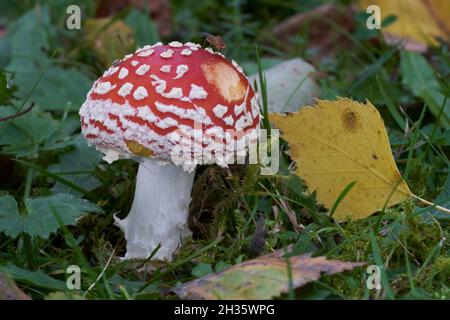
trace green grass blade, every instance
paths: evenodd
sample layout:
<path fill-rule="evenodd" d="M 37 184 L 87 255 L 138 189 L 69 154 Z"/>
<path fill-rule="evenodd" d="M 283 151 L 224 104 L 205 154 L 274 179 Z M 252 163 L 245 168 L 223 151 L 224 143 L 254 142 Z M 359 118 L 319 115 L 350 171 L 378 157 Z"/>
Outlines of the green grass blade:
<path fill-rule="evenodd" d="M 384 266 L 380 251 L 374 232 L 371 229 L 370 233 L 370 237 L 372 249 L 372 255 L 376 264 L 380 269 L 381 275 L 381 281 L 384 293 L 389 300 L 391 300 L 395 299 L 395 295 L 389 282 Z"/>

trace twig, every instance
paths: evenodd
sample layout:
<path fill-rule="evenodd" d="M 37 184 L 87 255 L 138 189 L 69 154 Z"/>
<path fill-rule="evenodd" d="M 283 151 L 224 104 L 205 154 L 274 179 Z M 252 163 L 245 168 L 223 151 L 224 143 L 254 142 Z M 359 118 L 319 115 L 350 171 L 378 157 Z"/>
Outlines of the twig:
<path fill-rule="evenodd" d="M 93 283 L 92 283 L 84 294 L 83 296 L 85 297 L 95 286 L 102 277 L 104 274 L 109 265 L 110 264 L 115 253 L 116 248 L 114 248 L 105 266 L 99 275 Z"/>
<path fill-rule="evenodd" d="M 326 4 L 318 7 L 310 11 L 305 13 L 303 12 L 296 14 L 292 16 L 286 20 L 276 25 L 272 29 L 272 34 L 278 38 L 282 37 L 286 37 L 286 35 L 290 35 L 294 34 L 299 31 L 300 26 L 312 18 L 319 15 L 325 15 L 331 12 L 335 12 L 337 6 L 330 4 Z"/>
<path fill-rule="evenodd" d="M 431 202 L 419 197 L 415 195 L 413 195 L 414 198 L 425 204 L 433 207 L 438 210 L 442 212 L 449 213 L 450 215 L 450 210 L 441 206 L 435 204 Z"/>
<path fill-rule="evenodd" d="M 29 112 L 34 108 L 35 104 L 35 102 L 32 102 L 28 108 L 22 111 L 16 113 L 12 115 L 7 116 L 2 118 L 0 118 L 0 122 L 7 121 L 21 116 Z"/>

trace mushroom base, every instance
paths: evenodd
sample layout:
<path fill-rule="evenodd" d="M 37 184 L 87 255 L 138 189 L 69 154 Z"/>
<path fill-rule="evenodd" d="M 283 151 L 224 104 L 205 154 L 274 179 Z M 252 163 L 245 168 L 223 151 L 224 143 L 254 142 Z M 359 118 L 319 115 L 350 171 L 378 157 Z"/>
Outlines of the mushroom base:
<path fill-rule="evenodd" d="M 124 232 L 127 242 L 125 259 L 142 258 L 148 258 L 156 247 L 161 244 L 160 248 L 152 258 L 161 260 L 165 259 L 171 260 L 174 252 L 179 246 L 183 238 L 190 234 L 188 227 L 188 210 L 191 199 L 191 191 L 195 172 L 186 172 L 180 167 L 170 164 L 162 165 L 153 159 L 145 159 L 140 163 L 137 176 L 135 195 L 129 215 L 123 221 L 115 216 L 115 224 Z"/>

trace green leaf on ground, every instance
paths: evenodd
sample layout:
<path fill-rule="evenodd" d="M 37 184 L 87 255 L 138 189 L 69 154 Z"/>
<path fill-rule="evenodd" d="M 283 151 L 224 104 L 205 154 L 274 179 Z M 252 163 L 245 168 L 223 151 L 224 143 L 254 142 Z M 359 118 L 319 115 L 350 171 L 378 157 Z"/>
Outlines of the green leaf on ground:
<path fill-rule="evenodd" d="M 40 111 L 38 107 L 34 107 L 31 111 L 21 116 L 5 122 L 0 122 L 0 146 L 4 146 L 2 152 L 20 157 L 26 157 L 37 158 L 40 150 L 53 150 L 66 147 L 73 142 L 69 135 L 63 132 L 62 124 L 52 117 L 50 113 Z M 14 107 L 5 107 L 0 109 L 0 117 L 12 115 L 20 111 Z"/>
<path fill-rule="evenodd" d="M 101 182 L 96 178 L 94 174 L 89 172 L 89 170 L 93 172 L 102 159 L 102 155 L 94 148 L 88 146 L 86 141 L 82 136 L 78 136 L 74 141 L 73 149 L 67 152 L 59 154 L 58 159 L 58 163 L 49 167 L 49 171 L 56 174 L 61 173 L 71 173 L 62 175 L 63 178 L 79 186 L 88 191 L 90 191 L 100 186 Z M 68 193 L 81 194 L 71 188 L 70 187 L 59 182 L 56 182 L 52 189 L 53 192 L 58 193 Z"/>
<path fill-rule="evenodd" d="M 200 277 L 204 276 L 213 272 L 211 264 L 207 263 L 199 263 L 199 264 L 195 266 L 192 270 L 191 274 L 196 277 Z"/>
<path fill-rule="evenodd" d="M 45 75 L 33 94 L 30 99 L 35 102 L 44 110 L 77 111 L 85 99 L 87 93 L 91 87 L 92 81 L 85 74 L 73 69 L 64 69 L 52 66 L 47 71 Z M 27 76 L 25 72 L 22 76 Z"/>
<path fill-rule="evenodd" d="M 143 12 L 133 9 L 128 15 L 125 19 L 125 23 L 133 30 L 134 38 L 137 45 L 142 47 L 142 46 L 155 43 L 160 41 L 156 26 L 151 20 L 148 15 Z"/>
<path fill-rule="evenodd" d="M 9 35 L 11 40 L 11 59 L 9 64 L 5 69 L 13 73 L 13 80 L 17 88 L 17 96 L 20 98 L 25 98 L 51 62 L 50 57 L 51 53 L 49 34 L 52 34 L 54 26 L 50 25 L 48 8 L 42 5 L 41 10 L 31 10 L 22 16 L 11 26 Z M 84 100 L 87 93 L 91 85 L 91 80 L 84 74 L 76 70 L 59 68 L 61 67 L 51 66 L 46 72 L 43 78 L 30 98 L 30 101 L 35 101 L 42 109 L 49 110 L 66 110 L 73 111 L 77 110 Z"/>
<path fill-rule="evenodd" d="M 401 53 L 401 62 L 400 66 L 403 79 L 402 81 L 405 86 L 411 90 L 414 95 L 423 99 L 425 103 L 427 103 L 430 110 L 434 116 L 438 117 L 441 111 L 441 108 L 445 98 L 441 91 L 441 87 L 431 66 L 423 56 L 415 52 L 403 51 Z M 446 129 L 450 128 L 450 99 L 447 100 L 440 118 L 440 122 Z"/>
<path fill-rule="evenodd" d="M 7 74 L 4 72 L 0 71 L 0 106 L 3 105 L 8 105 L 10 102 L 11 97 L 13 90 L 9 87 L 8 83 Z"/>
<path fill-rule="evenodd" d="M 18 267 L 11 263 L 9 263 L 5 266 L 0 266 L 0 271 L 8 274 L 14 279 L 18 282 L 22 283 L 36 286 L 42 288 L 56 290 L 67 290 L 66 282 L 59 280 L 55 279 L 49 276 L 40 270 L 36 271 L 29 271 Z"/>
<path fill-rule="evenodd" d="M 64 225 L 75 225 L 77 219 L 89 212 L 101 212 L 100 208 L 84 199 L 80 199 L 68 194 L 58 194 L 53 196 L 28 199 L 25 202 L 27 210 L 27 215 L 20 214 L 17 203 L 13 197 L 8 195 L 0 197 L 0 231 L 3 231 L 7 236 L 16 237 L 22 232 L 33 236 L 39 236 L 43 238 L 48 238 L 50 234 L 57 231 L 59 227 L 58 221 L 54 218 L 54 213 L 58 214 L 61 220 Z"/>
<path fill-rule="evenodd" d="M 434 199 L 433 203 L 440 206 L 445 208 L 450 209 L 450 172 L 447 177 L 446 181 L 442 189 L 442 192 Z M 450 220 L 450 216 L 449 214 L 436 209 L 430 206 L 428 210 L 427 210 L 423 208 L 417 208 L 416 211 L 424 213 L 423 214 L 423 216 L 426 220 L 430 213 L 432 215 L 437 219 L 442 220 Z"/>
<path fill-rule="evenodd" d="M 86 298 L 81 295 L 71 292 L 66 291 L 66 292 L 59 291 L 57 292 L 53 292 L 49 294 L 45 297 L 45 300 L 86 300 Z"/>
<path fill-rule="evenodd" d="M 0 196 L 0 230 L 11 236 L 15 236 L 20 233 L 22 228 L 14 221 L 10 221 L 10 219 L 17 220 L 20 215 L 18 208 L 18 205 L 15 199 L 11 195 Z"/>

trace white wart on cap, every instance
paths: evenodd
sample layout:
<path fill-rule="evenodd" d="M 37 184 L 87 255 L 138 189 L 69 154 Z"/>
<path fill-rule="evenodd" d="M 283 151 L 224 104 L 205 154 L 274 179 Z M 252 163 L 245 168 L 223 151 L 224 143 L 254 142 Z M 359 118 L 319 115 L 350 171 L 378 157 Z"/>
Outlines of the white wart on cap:
<path fill-rule="evenodd" d="M 150 157 L 169 162 L 172 150 L 177 143 L 173 137 L 180 133 L 188 135 L 194 128 L 194 123 L 201 124 L 203 131 L 224 136 L 227 129 L 242 131 L 254 129 L 259 126 L 260 116 L 255 95 L 247 79 L 238 65 L 211 51 L 204 50 L 198 44 L 188 43 L 172 42 L 168 45 L 158 44 L 141 48 L 108 70 L 94 84 L 80 110 L 83 134 L 87 140 L 105 154 L 105 160 L 110 161 L 133 156 Z M 206 149 L 209 140 L 201 142 Z"/>

